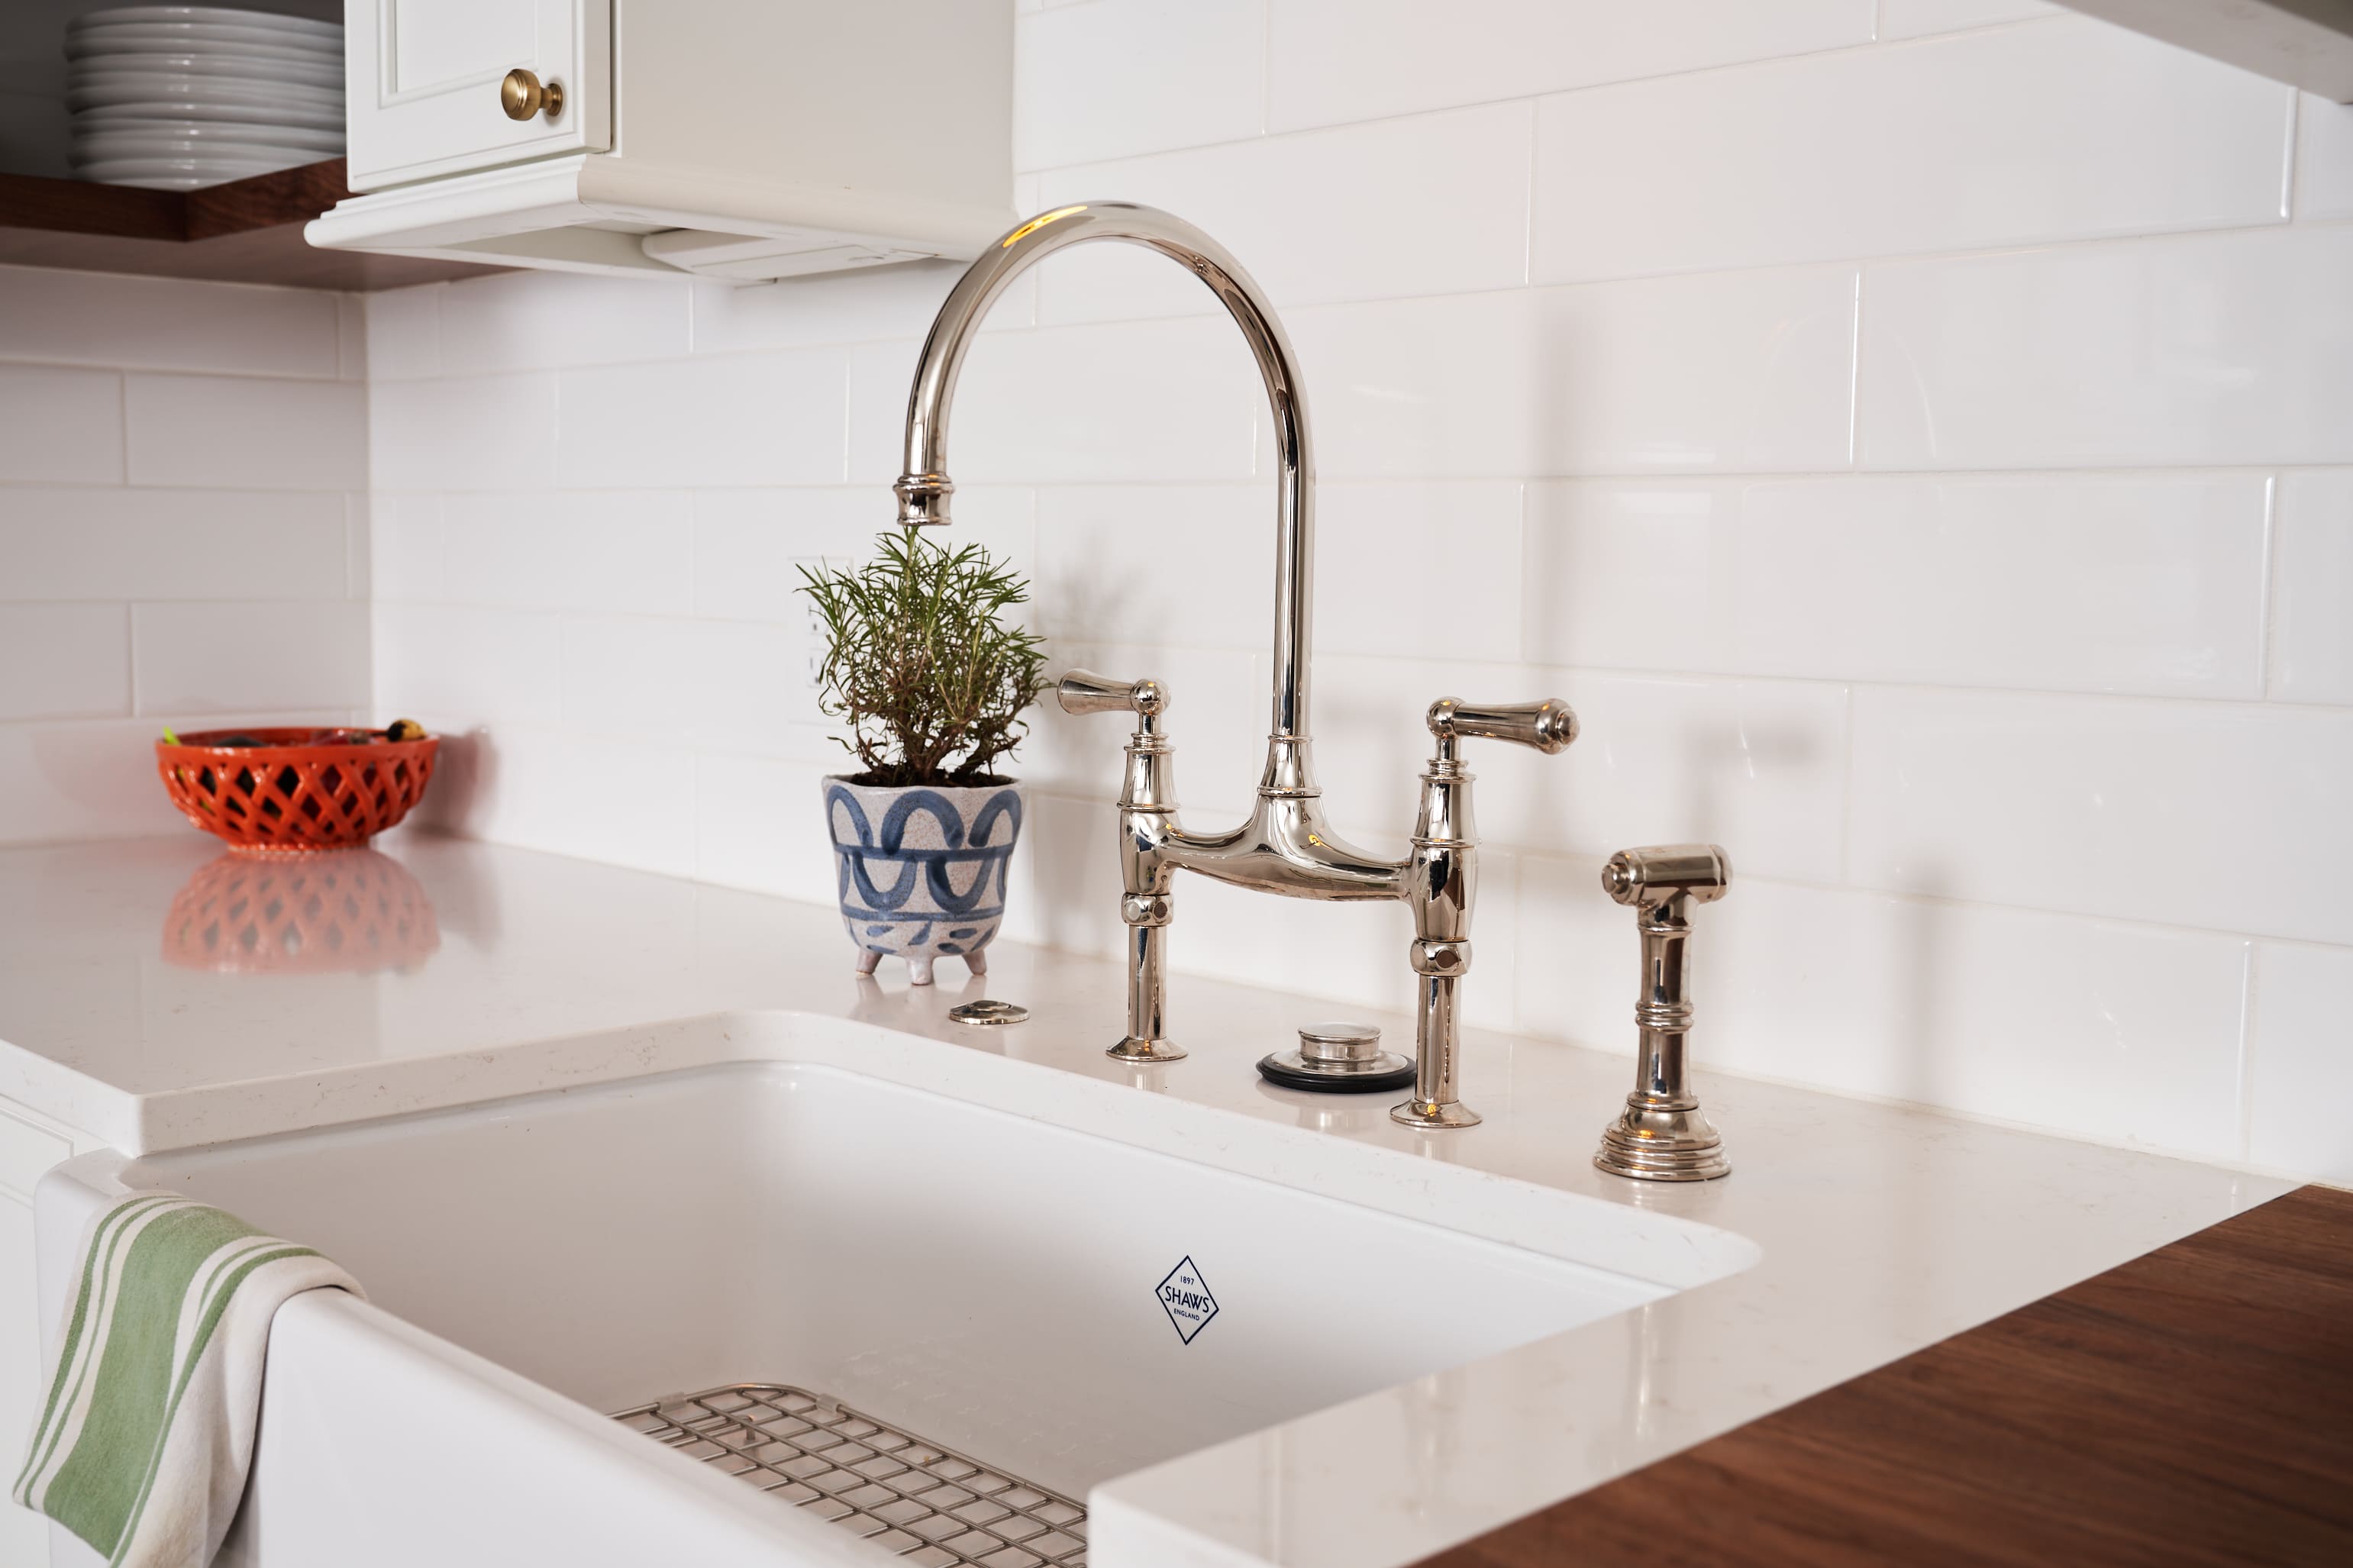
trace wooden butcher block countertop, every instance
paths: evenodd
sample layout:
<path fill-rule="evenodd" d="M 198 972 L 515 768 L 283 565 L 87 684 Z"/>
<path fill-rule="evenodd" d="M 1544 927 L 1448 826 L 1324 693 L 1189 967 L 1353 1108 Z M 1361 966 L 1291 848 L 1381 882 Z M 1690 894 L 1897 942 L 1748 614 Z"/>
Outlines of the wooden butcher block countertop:
<path fill-rule="evenodd" d="M 2274 1563 L 2353 1565 L 2353 1193 L 2309 1186 L 1429 1560 L 1424 1568 L 1546 1568 L 1577 1563 L 1672 1565 Z"/>

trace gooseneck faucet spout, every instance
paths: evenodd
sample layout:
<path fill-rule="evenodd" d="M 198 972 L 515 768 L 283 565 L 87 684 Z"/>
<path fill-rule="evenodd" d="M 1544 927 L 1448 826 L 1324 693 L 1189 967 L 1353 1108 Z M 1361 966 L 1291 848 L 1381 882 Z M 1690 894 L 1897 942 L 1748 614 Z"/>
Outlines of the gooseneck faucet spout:
<path fill-rule="evenodd" d="M 1469 921 L 1476 872 L 1467 773 L 1455 756 L 1458 738 L 1484 735 L 1556 752 L 1575 736 L 1574 716 L 1559 702 L 1487 708 L 1444 700 L 1429 714 L 1439 753 L 1423 777 L 1422 816 L 1407 858 L 1388 860 L 1350 847 L 1325 822 L 1309 747 L 1310 650 L 1314 540 L 1313 447 L 1296 355 L 1264 294 L 1225 248 L 1190 224 L 1153 207 L 1107 200 L 1060 206 L 1018 224 L 973 263 L 944 300 L 921 353 L 908 404 L 904 470 L 895 485 L 900 525 L 914 528 L 949 523 L 948 420 L 959 372 L 982 317 L 1015 278 L 1049 254 L 1091 240 L 1122 241 L 1158 252 L 1191 271 L 1216 295 L 1244 336 L 1265 384 L 1279 466 L 1271 708 L 1267 758 L 1249 820 L 1229 830 L 1197 833 L 1180 825 L 1165 715 L 1170 700 L 1162 684 L 1070 671 L 1057 688 L 1066 712 L 1128 711 L 1136 716 L 1119 805 L 1129 997 L 1127 1035 L 1109 1053 L 1130 1061 L 1172 1061 L 1186 1054 L 1164 1034 L 1166 946 L 1176 870 L 1286 896 L 1324 900 L 1401 900 L 1413 909 L 1417 935 L 1409 958 L 1422 991 L 1415 1097 L 1392 1114 L 1427 1128 L 1472 1125 L 1478 1119 L 1457 1103 L 1457 985 L 1470 965 Z"/>
<path fill-rule="evenodd" d="M 1304 743 L 1307 739 L 1314 531 L 1312 442 L 1296 356 L 1271 305 L 1236 259 L 1205 232 L 1166 212 L 1131 203 L 1105 201 L 1070 205 L 1039 215 L 1012 228 L 971 266 L 944 301 L 922 351 L 908 405 L 903 473 L 894 485 L 901 527 L 947 524 L 954 486 L 947 472 L 948 416 L 962 363 L 982 318 L 1012 280 L 1044 258 L 1076 244 L 1108 240 L 1140 246 L 1165 255 L 1196 275 L 1217 296 L 1241 331 L 1265 383 L 1281 471 L 1276 498 L 1276 587 L 1270 757 L 1262 786 L 1314 795 Z"/>

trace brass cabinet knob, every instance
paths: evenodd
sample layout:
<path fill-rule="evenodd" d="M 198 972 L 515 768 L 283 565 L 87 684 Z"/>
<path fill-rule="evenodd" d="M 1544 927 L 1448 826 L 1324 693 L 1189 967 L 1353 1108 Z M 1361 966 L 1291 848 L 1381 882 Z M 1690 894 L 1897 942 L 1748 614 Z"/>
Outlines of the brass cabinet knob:
<path fill-rule="evenodd" d="M 562 113 L 565 95 L 561 82 L 551 80 L 543 84 L 535 73 L 526 68 L 515 68 L 505 74 L 501 86 L 501 102 L 506 116 L 516 121 L 527 121 L 543 112 L 551 122 Z"/>

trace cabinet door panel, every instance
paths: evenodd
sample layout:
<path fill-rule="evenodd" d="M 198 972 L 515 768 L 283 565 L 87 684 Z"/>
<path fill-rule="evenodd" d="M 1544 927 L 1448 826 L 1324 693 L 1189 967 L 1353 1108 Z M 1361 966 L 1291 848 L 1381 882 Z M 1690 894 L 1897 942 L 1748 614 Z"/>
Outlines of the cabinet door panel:
<path fill-rule="evenodd" d="M 610 0 L 346 0 L 346 105 L 351 187 L 364 190 L 555 154 L 609 149 L 611 111 Z M 501 104 L 501 81 L 515 67 L 562 86 L 565 99 L 556 118 L 510 119 Z"/>

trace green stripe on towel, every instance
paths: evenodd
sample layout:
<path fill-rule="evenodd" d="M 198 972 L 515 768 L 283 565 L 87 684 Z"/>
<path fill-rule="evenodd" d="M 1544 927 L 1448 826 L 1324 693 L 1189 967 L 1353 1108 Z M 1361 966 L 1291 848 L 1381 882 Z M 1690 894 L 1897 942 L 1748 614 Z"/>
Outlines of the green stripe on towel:
<path fill-rule="evenodd" d="M 258 1415 L 262 1356 L 272 1315 L 286 1297 L 311 1288 L 358 1289 L 340 1268 L 312 1249 L 269 1237 L 230 1215 L 175 1195 L 148 1194 L 127 1197 L 95 1221 L 84 1244 L 77 1298 L 56 1348 L 48 1391 L 14 1496 L 18 1502 L 44 1512 L 115 1563 L 132 1568 L 202 1568 L 217 1549 L 243 1492 Z"/>

